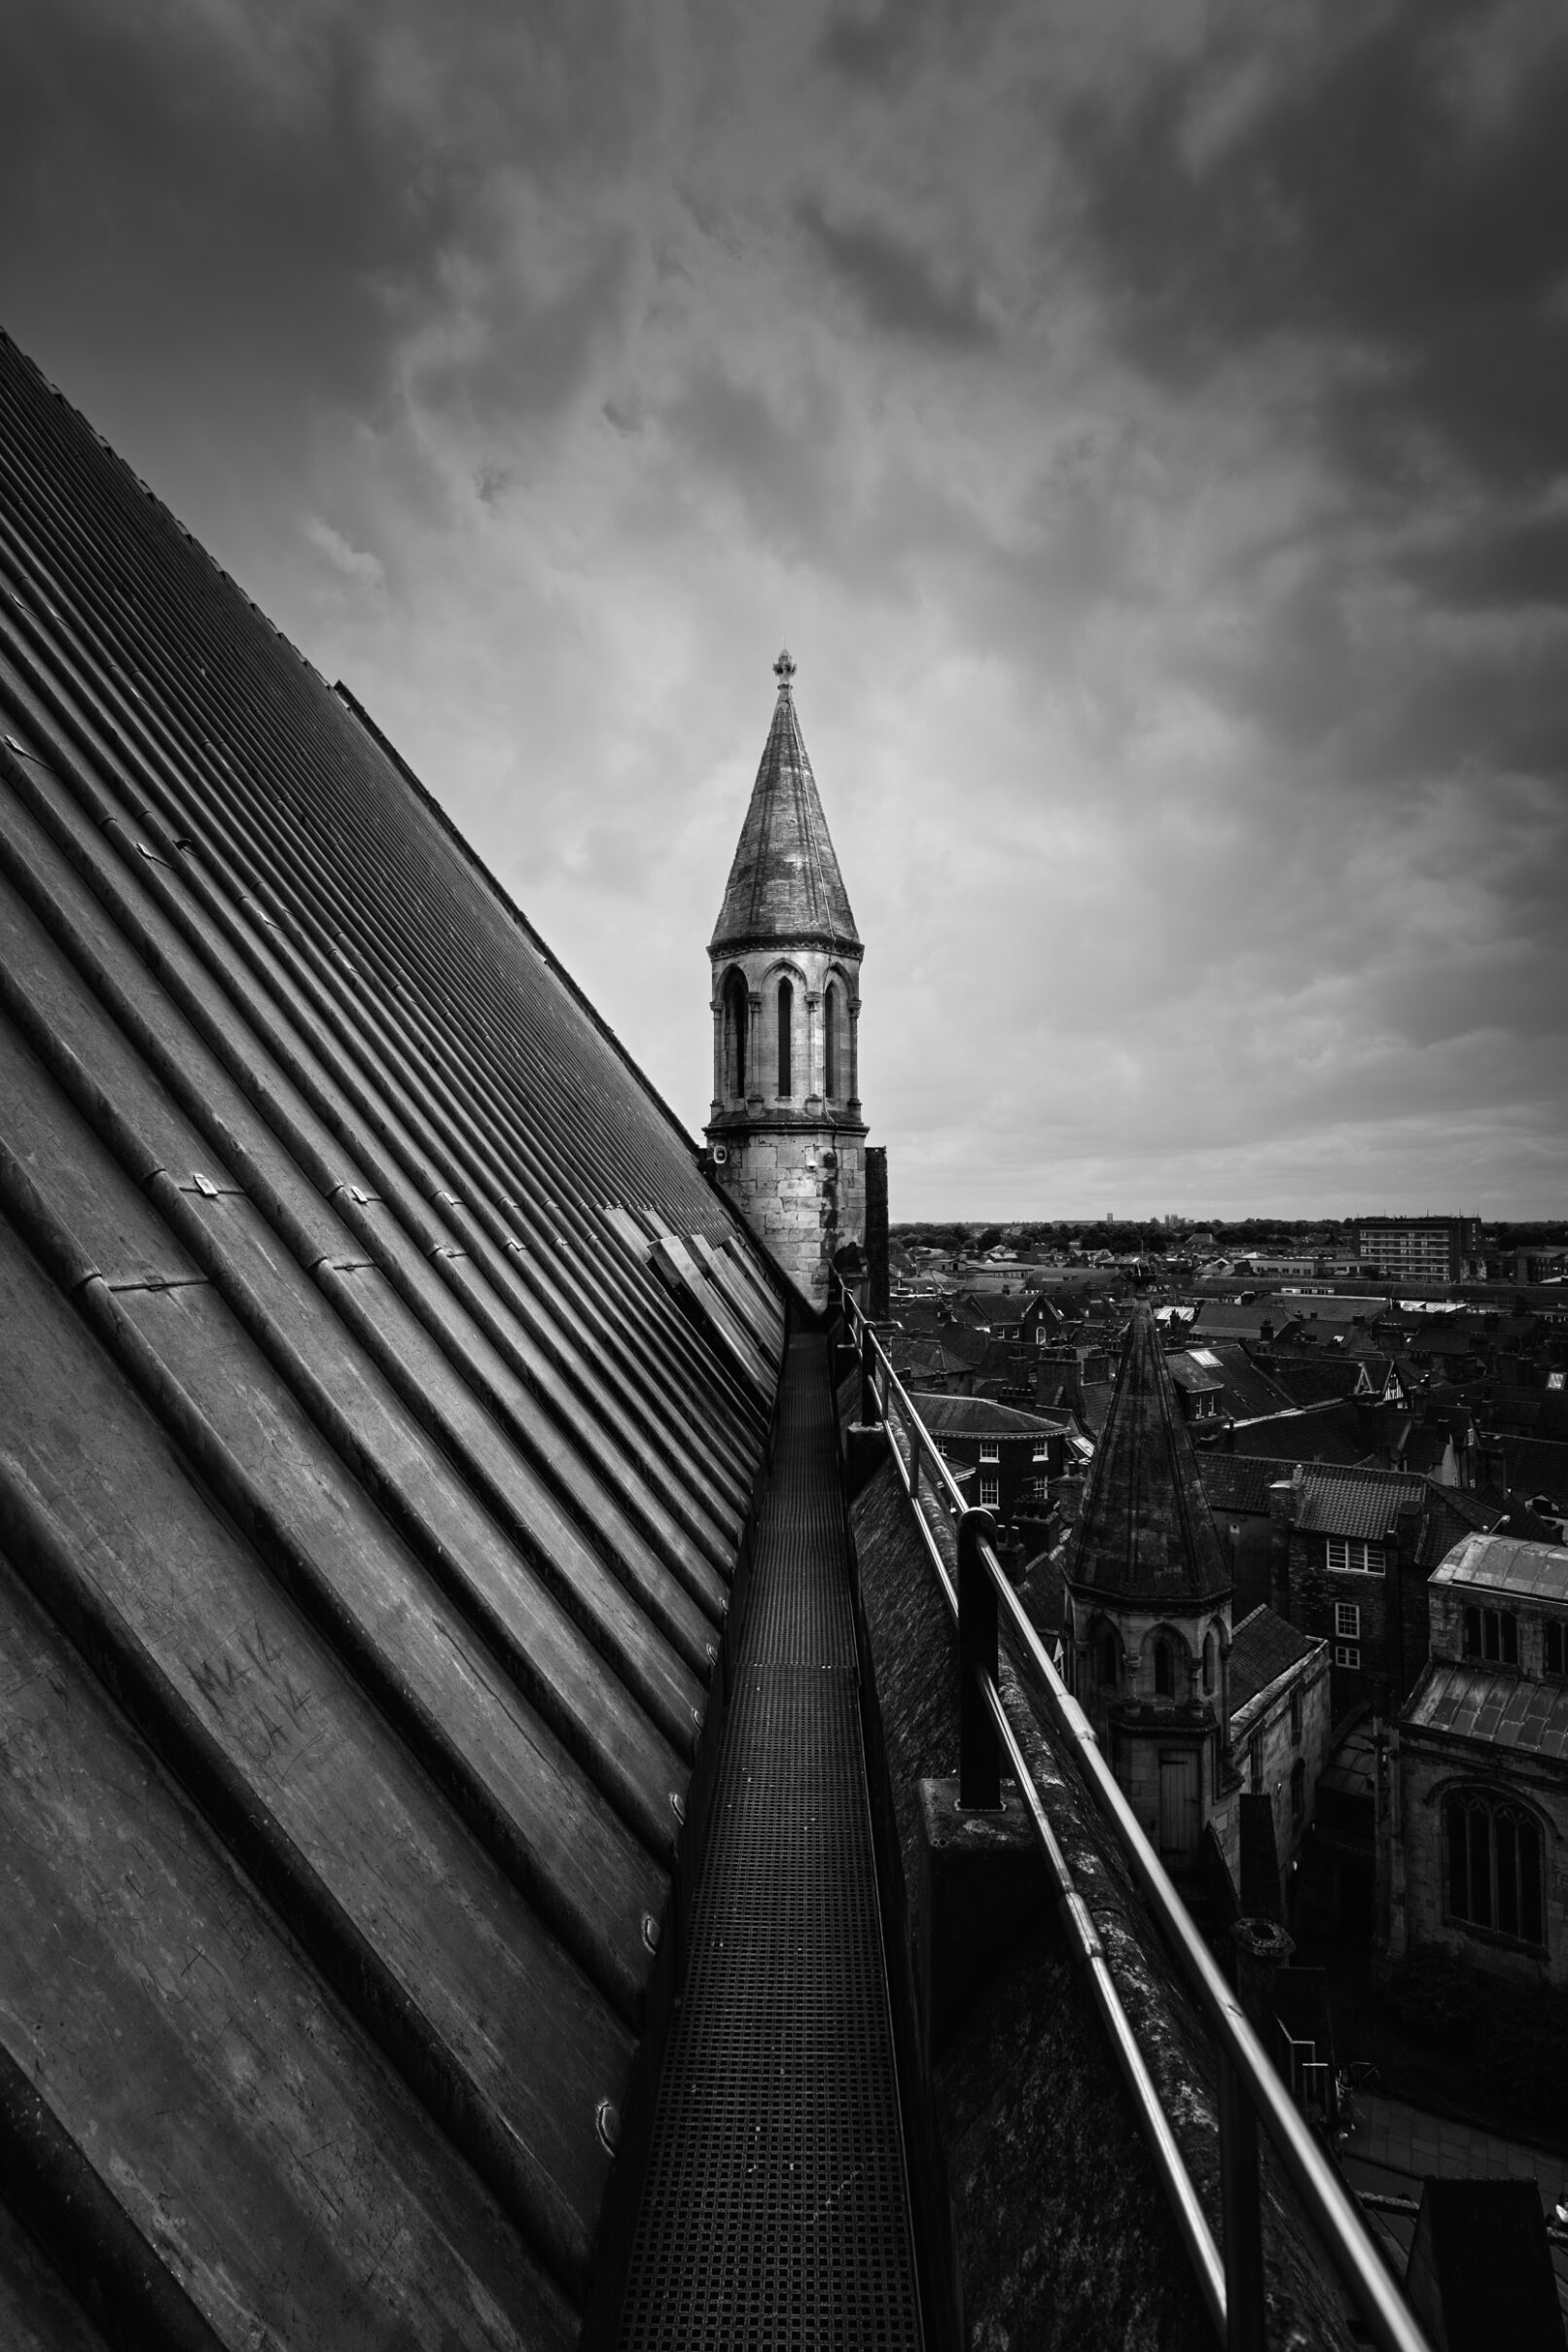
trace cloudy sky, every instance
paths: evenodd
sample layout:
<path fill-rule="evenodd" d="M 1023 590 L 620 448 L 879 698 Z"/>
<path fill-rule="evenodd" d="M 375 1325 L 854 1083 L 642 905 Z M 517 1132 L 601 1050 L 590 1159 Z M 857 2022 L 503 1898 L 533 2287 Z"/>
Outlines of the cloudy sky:
<path fill-rule="evenodd" d="M 873 1136 L 889 1145 L 894 1217 L 1474 1209 L 1519 1217 L 1562 1212 L 1568 1100 L 1568 21 L 1561 8 L 1022 0 L 892 0 L 884 7 L 650 0 L 11 0 L 0 16 L 0 320 L 320 667 L 353 686 L 694 1127 L 710 1088 L 706 946 L 769 715 L 778 646 L 798 657 L 797 703 L 867 950 L 861 1069 Z"/>

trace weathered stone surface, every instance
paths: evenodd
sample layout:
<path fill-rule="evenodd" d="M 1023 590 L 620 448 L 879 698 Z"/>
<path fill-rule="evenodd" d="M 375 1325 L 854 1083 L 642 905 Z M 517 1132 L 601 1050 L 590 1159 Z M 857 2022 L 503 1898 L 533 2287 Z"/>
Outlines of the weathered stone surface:
<path fill-rule="evenodd" d="M 922 2064 L 911 2021 L 906 2030 L 933 2294 L 968 2346 L 1206 2347 L 1213 2341 L 1195 2284 L 1088 1990 L 1054 1917 L 1012 1951 L 933 2065 Z M 871 1748 L 895 2001 L 912 2022 L 923 2005 L 912 1894 L 921 1861 L 921 1779 L 957 1771 L 956 1637 L 899 1479 L 886 1462 L 865 1483 L 851 1510 L 873 1742 Z M 1037 1726 L 1024 1739 L 1032 1774 L 1107 1952 L 1113 1978 L 1211 2224 L 1219 2232 L 1219 2164 L 1211 2050 L 1199 2019 L 1081 1780 Z M 1271 2342 L 1299 2347 L 1351 2343 L 1339 2291 L 1270 2161 L 1265 2167 L 1265 2256 Z M 839 1389 L 844 1419 L 859 1408 L 858 1379 Z M 1023 1686 L 1004 1662 L 1003 1687 L 1017 1701 Z M 951 1548 L 946 1520 L 932 1518 L 940 1549 Z"/>

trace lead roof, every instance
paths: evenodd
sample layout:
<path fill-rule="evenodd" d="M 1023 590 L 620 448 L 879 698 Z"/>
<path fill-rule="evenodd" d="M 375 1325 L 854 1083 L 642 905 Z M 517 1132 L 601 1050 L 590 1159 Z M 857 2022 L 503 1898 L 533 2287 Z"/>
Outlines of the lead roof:
<path fill-rule="evenodd" d="M 1515 1596 L 1568 1603 L 1568 1549 L 1500 1534 L 1473 1532 L 1460 1539 L 1433 1572 L 1431 1584 L 1501 1591 Z"/>
<path fill-rule="evenodd" d="M 1537 1681 L 1474 1662 L 1432 1658 L 1402 1719 L 1406 1730 L 1425 1730 L 1486 1743 L 1490 1747 L 1568 1763 L 1568 1684 Z"/>
<path fill-rule="evenodd" d="M 768 1274 L 671 1117 L 528 924 L 401 764 L 3 337 L 0 340 L 0 1602 L 10 1769 L 0 1782 L 0 2115 L 26 2114 L 60 2157 L 37 2226 L 80 2263 L 79 2291 L 146 2296 L 231 2341 L 553 2346 L 575 2341 L 594 2286 L 617 2117 L 634 2097 L 736 1557 L 767 1428 L 783 1332 Z"/>

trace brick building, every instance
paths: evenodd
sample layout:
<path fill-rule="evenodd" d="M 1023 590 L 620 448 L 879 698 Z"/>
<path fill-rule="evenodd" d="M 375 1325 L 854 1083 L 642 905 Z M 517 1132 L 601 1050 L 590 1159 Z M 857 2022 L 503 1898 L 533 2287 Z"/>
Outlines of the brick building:
<path fill-rule="evenodd" d="M 940 1447 L 944 1458 L 961 1479 L 968 1502 L 995 1511 L 1003 1522 L 1011 1520 L 1020 1505 L 1045 1505 L 1048 1482 L 1062 1476 L 1069 1466 L 1069 1430 L 1064 1418 L 1050 1422 L 986 1397 L 922 1392 L 911 1394 L 911 1403 Z"/>
<path fill-rule="evenodd" d="M 1568 1550 L 1511 1537 L 1476 1534 L 1458 1544 L 1430 1579 L 1430 1658 L 1399 1724 L 1395 1793 L 1389 1810 L 1386 1863 L 1391 1958 L 1417 1944 L 1443 1944 L 1473 1965 L 1522 1981 L 1568 1985 Z"/>
<path fill-rule="evenodd" d="M 1503 1516 L 1501 1508 L 1420 1476 L 1358 1467 L 1278 1462 L 1268 1486 L 1274 1604 L 1294 1624 L 1330 1642 L 1333 1708 L 1336 1721 L 1382 1696 L 1397 1707 L 1413 1687 L 1427 1657 L 1427 1578 L 1454 1544 L 1474 1529 L 1490 1528 Z"/>

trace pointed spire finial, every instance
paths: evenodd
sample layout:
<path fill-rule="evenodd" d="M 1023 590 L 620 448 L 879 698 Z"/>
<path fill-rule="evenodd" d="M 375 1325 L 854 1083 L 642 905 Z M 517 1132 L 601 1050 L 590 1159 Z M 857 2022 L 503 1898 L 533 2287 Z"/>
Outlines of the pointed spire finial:
<path fill-rule="evenodd" d="M 779 682 L 780 695 L 789 695 L 792 690 L 791 682 L 798 666 L 786 648 L 780 654 L 772 666 L 775 675 Z"/>

